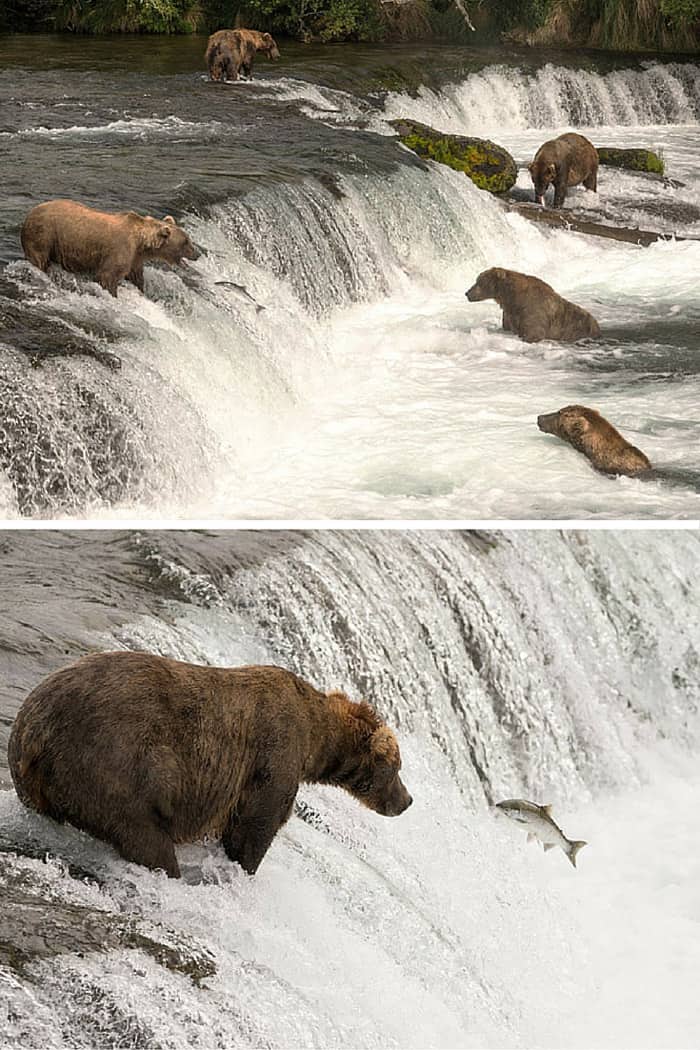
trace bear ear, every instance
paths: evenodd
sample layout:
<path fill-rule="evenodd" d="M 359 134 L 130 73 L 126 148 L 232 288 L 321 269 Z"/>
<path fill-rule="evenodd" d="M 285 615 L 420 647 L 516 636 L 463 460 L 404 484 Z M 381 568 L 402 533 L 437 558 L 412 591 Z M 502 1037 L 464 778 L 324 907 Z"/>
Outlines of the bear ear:
<path fill-rule="evenodd" d="M 165 217 L 162 221 L 170 225 L 175 225 L 175 221 L 173 217 L 174 216 L 169 215 Z"/>
<path fill-rule="evenodd" d="M 381 726 L 374 730 L 370 739 L 370 747 L 372 755 L 385 761 L 398 769 L 400 766 L 400 754 L 398 744 L 392 730 L 386 726 Z"/>
<path fill-rule="evenodd" d="M 556 173 L 556 166 L 554 163 L 550 163 L 547 167 L 547 171 L 549 175 L 554 176 Z"/>

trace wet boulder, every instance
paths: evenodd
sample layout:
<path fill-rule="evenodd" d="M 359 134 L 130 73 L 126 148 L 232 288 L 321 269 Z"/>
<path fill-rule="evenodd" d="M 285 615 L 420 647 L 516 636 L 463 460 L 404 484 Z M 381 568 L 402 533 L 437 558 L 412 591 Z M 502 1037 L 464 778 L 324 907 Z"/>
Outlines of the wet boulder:
<path fill-rule="evenodd" d="M 659 154 L 651 150 L 640 148 L 621 149 L 612 147 L 596 147 L 600 164 L 640 172 L 645 172 L 664 175 L 664 162 Z"/>
<path fill-rule="evenodd" d="M 515 184 L 517 176 L 517 168 L 513 157 L 502 147 L 488 140 L 439 132 L 428 126 L 412 120 L 401 119 L 389 121 L 397 132 L 401 142 L 421 157 L 445 164 L 453 169 L 464 172 L 479 188 L 497 194 L 505 193 Z"/>

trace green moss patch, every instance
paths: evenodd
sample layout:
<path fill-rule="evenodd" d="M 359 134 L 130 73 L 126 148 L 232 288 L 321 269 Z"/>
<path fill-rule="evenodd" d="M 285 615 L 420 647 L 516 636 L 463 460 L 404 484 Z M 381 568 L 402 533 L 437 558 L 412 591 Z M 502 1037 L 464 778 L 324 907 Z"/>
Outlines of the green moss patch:
<path fill-rule="evenodd" d="M 597 147 L 600 164 L 636 171 L 664 174 L 664 162 L 660 155 L 651 150 L 643 149 L 620 149 L 608 147 Z"/>
<path fill-rule="evenodd" d="M 401 142 L 421 157 L 441 163 L 466 174 L 479 188 L 496 194 L 505 193 L 514 185 L 517 177 L 517 168 L 513 157 L 502 147 L 488 140 L 470 137 L 445 134 L 417 122 L 409 120 L 392 120 L 391 124 L 397 131 Z"/>

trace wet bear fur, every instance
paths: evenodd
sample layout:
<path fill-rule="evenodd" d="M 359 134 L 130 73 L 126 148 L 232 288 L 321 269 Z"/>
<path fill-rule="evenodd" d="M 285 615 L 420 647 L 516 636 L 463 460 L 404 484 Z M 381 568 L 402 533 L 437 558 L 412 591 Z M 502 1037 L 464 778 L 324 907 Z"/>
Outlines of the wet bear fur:
<path fill-rule="evenodd" d="M 633 476 L 651 469 L 651 463 L 643 452 L 631 444 L 597 411 L 581 405 L 570 405 L 556 412 L 538 416 L 538 426 L 541 431 L 559 437 L 588 458 L 596 470 L 607 474 Z"/>
<path fill-rule="evenodd" d="M 252 78 L 253 63 L 257 53 L 265 54 L 271 60 L 280 58 L 280 52 L 271 34 L 245 29 L 224 29 L 216 32 L 209 37 L 205 57 L 211 80 L 224 79 L 236 80 L 241 76 Z M 220 48 L 224 48 L 227 54 L 226 64 L 233 74 L 222 77 L 216 74 L 221 63 Z"/>
<path fill-rule="evenodd" d="M 21 241 L 25 257 L 40 270 L 47 273 L 50 263 L 56 263 L 71 272 L 94 275 L 99 284 L 116 297 L 119 282 L 125 278 L 142 291 L 144 287 L 143 264 L 150 261 L 162 261 L 172 265 L 181 264 L 184 259 L 197 259 L 200 253 L 170 215 L 162 220 L 132 212 L 109 213 L 97 210 L 69 200 L 55 200 L 38 205 L 30 211 L 21 228 Z"/>
<path fill-rule="evenodd" d="M 558 295 L 550 285 L 536 277 L 501 268 L 492 268 L 479 274 L 476 282 L 465 294 L 470 301 L 493 299 L 502 307 L 503 313 L 502 325 L 504 330 L 514 333 L 527 342 L 535 342 L 546 339 L 573 342 L 585 338 L 594 338 L 600 336 L 600 327 L 594 317 L 584 309 Z"/>
<path fill-rule="evenodd" d="M 195 665 L 144 653 L 116 652 L 89 656 L 47 678 L 25 700 L 13 725 L 8 748 L 10 770 L 21 802 L 59 822 L 68 822 L 111 844 L 128 860 L 180 876 L 174 845 L 209 837 L 220 839 L 229 857 L 252 875 L 290 814 L 300 783 L 329 784 L 344 788 L 367 807 L 386 816 L 400 815 L 412 801 L 399 775 L 401 760 L 396 737 L 368 704 L 354 702 L 341 692 L 322 693 L 293 673 L 275 666 L 255 666 L 226 669 Z"/>
<path fill-rule="evenodd" d="M 554 197 L 553 206 L 557 208 L 562 206 L 566 198 L 567 189 L 582 183 L 586 189 L 597 191 L 598 153 L 592 143 L 582 135 L 575 133 L 567 133 L 544 143 L 537 152 L 529 168 L 534 187 L 536 201 L 544 205 L 544 196 L 549 186 L 554 185 Z"/>

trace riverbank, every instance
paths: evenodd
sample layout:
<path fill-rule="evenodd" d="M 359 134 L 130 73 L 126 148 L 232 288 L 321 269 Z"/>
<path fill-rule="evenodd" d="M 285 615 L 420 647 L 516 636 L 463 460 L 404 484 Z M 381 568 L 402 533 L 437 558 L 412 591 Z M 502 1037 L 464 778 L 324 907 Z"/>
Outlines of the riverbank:
<path fill-rule="evenodd" d="M 635 0 L 517 0 L 511 3 L 486 5 L 466 0 L 318 0 L 310 6 L 305 0 L 244 0 L 243 4 L 226 0 L 159 0 L 158 4 L 105 0 L 68 4 L 61 0 L 9 0 L 0 16 L 0 32 L 62 32 L 88 34 L 139 33 L 162 35 L 207 33 L 227 25 L 253 26 L 302 42 L 383 42 L 388 44 L 421 40 L 475 43 L 479 46 L 510 42 L 537 48 L 591 48 L 606 50 L 697 53 L 700 46 L 700 0 L 655 0 L 642 4 Z"/>

